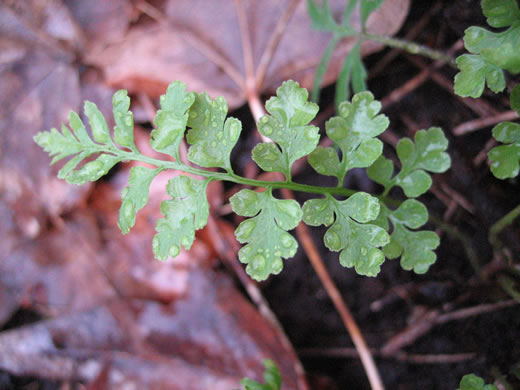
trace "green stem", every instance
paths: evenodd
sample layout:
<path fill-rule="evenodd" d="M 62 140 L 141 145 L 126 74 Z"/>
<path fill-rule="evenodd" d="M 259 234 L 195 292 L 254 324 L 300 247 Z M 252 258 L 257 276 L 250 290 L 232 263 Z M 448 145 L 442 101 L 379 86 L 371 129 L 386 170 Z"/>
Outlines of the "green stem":
<path fill-rule="evenodd" d="M 130 160 L 139 161 L 151 164 L 160 168 L 177 170 L 215 180 L 226 181 L 249 186 L 277 189 L 285 188 L 294 191 L 321 194 L 328 194 L 349 197 L 359 191 L 345 188 L 331 187 L 321 187 L 297 183 L 290 181 L 266 181 L 246 178 L 232 173 L 214 172 L 189 166 L 176 162 L 157 159 L 140 154 L 111 148 L 111 152 L 122 156 L 124 160 Z"/>
<path fill-rule="evenodd" d="M 518 302 L 520 303 L 520 293 L 515 287 L 515 281 L 511 278 L 505 275 L 502 275 L 498 277 L 498 282 L 502 289 Z"/>
<path fill-rule="evenodd" d="M 512 223 L 520 214 L 520 203 L 512 210 L 505 215 L 494 224 L 490 227 L 488 239 L 494 248 L 498 248 L 500 245 L 500 243 L 497 236 L 501 231 Z"/>
<path fill-rule="evenodd" d="M 481 269 L 480 263 L 478 255 L 470 238 L 462 232 L 456 227 L 450 224 L 435 216 L 431 215 L 429 217 L 429 221 L 435 225 L 453 239 L 460 241 L 468 259 L 476 275 L 480 278 L 482 278 Z"/>
<path fill-rule="evenodd" d="M 411 54 L 418 54 L 436 61 L 439 60 L 445 62 L 453 68 L 457 69 L 455 59 L 451 56 L 441 51 L 435 50 L 425 46 L 409 41 L 375 34 L 359 33 L 359 37 L 364 39 L 376 41 L 384 44 L 387 46 L 404 50 Z"/>

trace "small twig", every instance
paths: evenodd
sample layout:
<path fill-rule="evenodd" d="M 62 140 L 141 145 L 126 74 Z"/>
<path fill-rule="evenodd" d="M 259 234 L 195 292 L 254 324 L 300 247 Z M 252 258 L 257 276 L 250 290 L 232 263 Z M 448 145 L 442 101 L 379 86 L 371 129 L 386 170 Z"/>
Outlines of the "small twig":
<path fill-rule="evenodd" d="M 417 58 L 416 60 L 421 66 L 422 71 L 414 77 L 406 82 L 400 87 L 392 91 L 392 92 L 380 101 L 384 110 L 389 106 L 401 100 L 405 96 L 422 85 L 431 77 L 437 73 L 434 70 L 440 67 L 445 63 L 445 59 L 441 59 L 430 65 L 426 65 L 422 60 Z M 448 53 L 453 53 L 459 45 L 458 41 L 449 48 Z M 406 56 L 410 58 L 414 56 Z"/>
<path fill-rule="evenodd" d="M 291 0 L 281 16 L 275 28 L 265 49 L 262 54 L 256 73 L 256 84 L 258 88 L 261 88 L 264 82 L 267 71 L 276 50 L 286 28 L 288 23 L 292 16 L 300 0 Z"/>
<path fill-rule="evenodd" d="M 405 40 L 414 40 L 417 35 L 422 32 L 431 19 L 433 15 L 437 14 L 441 7 L 441 2 L 436 2 L 434 6 L 429 9 L 413 27 L 409 30 L 405 36 Z M 397 49 L 393 49 L 384 56 L 369 72 L 369 77 L 372 78 L 384 70 L 387 65 L 395 59 L 401 51 Z"/>
<path fill-rule="evenodd" d="M 418 321 L 410 325 L 390 338 L 381 349 L 381 353 L 386 356 L 391 356 L 404 347 L 413 344 L 417 339 L 430 331 L 436 324 L 435 320 L 439 315 L 439 310 L 430 310 L 423 315 Z"/>
<path fill-rule="evenodd" d="M 520 117 L 516 111 L 510 110 L 490 117 L 486 117 L 480 118 L 463 123 L 459 125 L 453 129 L 453 134 L 458 136 L 466 134 L 495 124 L 504 121 L 514 120 Z"/>
<path fill-rule="evenodd" d="M 497 280 L 501 288 L 507 293 L 515 300 L 519 303 L 520 303 L 520 293 L 515 287 L 515 280 L 506 275 L 500 275 Z"/>
<path fill-rule="evenodd" d="M 477 356 L 475 353 L 443 354 L 409 354 L 402 351 L 398 351 L 392 355 L 385 355 L 379 350 L 375 349 L 371 349 L 371 353 L 375 356 L 388 359 L 392 359 L 403 362 L 413 364 L 450 364 L 457 363 L 473 359 Z M 347 358 L 359 358 L 358 351 L 354 348 L 341 347 L 337 348 L 308 348 L 298 349 L 298 351 L 302 356 L 309 357 Z"/>
<path fill-rule="evenodd" d="M 475 214 L 475 209 L 474 207 L 469 200 L 468 200 L 462 195 L 453 189 L 447 184 L 441 184 L 441 186 L 442 190 L 452 198 L 456 203 L 467 211 L 472 214 Z"/>
<path fill-rule="evenodd" d="M 438 228 L 446 233 L 454 239 L 460 241 L 462 245 L 468 259 L 476 275 L 481 276 L 481 268 L 479 258 L 475 250 L 470 238 L 463 233 L 455 226 L 451 224 L 447 223 L 436 217 L 430 214 L 429 221 L 432 223 Z"/>
<path fill-rule="evenodd" d="M 477 155 L 472 161 L 474 166 L 478 166 L 484 161 L 487 159 L 487 154 L 493 147 L 497 145 L 497 143 L 495 139 L 494 138 L 490 138 L 486 143 L 484 147 Z"/>
<path fill-rule="evenodd" d="M 424 315 L 419 322 L 413 324 L 396 334 L 381 348 L 381 352 L 387 356 L 391 356 L 395 353 L 403 348 L 412 344 L 419 338 L 423 336 L 436 326 L 450 321 L 463 319 L 495 311 L 519 304 L 514 300 L 508 300 L 491 304 L 483 304 L 468 308 L 458 310 L 447 313 L 442 313 L 438 310 L 431 310 Z"/>
<path fill-rule="evenodd" d="M 520 214 L 520 204 L 513 209 L 492 225 L 490 229 L 488 238 L 490 243 L 496 248 L 499 246 L 498 236 L 502 230 L 511 224 Z"/>
<path fill-rule="evenodd" d="M 383 109 L 385 109 L 394 104 L 398 102 L 405 96 L 420 86 L 429 79 L 430 75 L 430 70 L 424 70 L 406 82 L 398 88 L 393 90 L 393 91 L 382 99 L 381 102 Z"/>
<path fill-rule="evenodd" d="M 514 300 L 508 300 L 490 304 L 483 304 L 468 308 L 457 310 L 452 312 L 439 315 L 435 320 L 436 324 L 442 324 L 450 321 L 462 319 L 488 313 L 519 304 L 519 303 Z"/>

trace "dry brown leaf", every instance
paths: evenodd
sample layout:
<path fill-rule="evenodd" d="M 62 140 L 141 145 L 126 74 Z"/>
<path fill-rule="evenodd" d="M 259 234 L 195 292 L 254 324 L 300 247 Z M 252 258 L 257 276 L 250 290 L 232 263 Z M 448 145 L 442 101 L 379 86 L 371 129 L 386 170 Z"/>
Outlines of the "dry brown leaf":
<path fill-rule="evenodd" d="M 245 375 L 261 379 L 262 366 L 261 362 L 266 356 L 276 360 L 280 367 L 287 388 L 295 388 L 296 375 L 275 330 L 242 296 L 232 285 L 228 277 L 210 272 L 192 269 L 189 274 L 189 288 L 186 295 L 166 305 L 148 300 L 114 299 L 96 304 L 92 308 L 66 315 L 34 325 L 0 333 L 0 368 L 19 375 L 28 375 L 54 379 L 93 381 L 105 367 L 109 372 L 109 388 L 121 388 L 126 382 L 145 389 L 229 389 L 237 387 L 239 379 Z"/>
<path fill-rule="evenodd" d="M 56 178 L 59 166 L 50 167 L 48 155 L 34 143 L 32 137 L 39 131 L 53 127 L 66 121 L 69 110 L 78 110 L 80 103 L 79 83 L 77 72 L 74 67 L 57 59 L 41 50 L 25 51 L 18 61 L 5 65 L 0 74 L 0 84 L 5 88 L 0 99 L 0 163 L 0 198 L 15 210 L 15 217 L 20 233 L 29 238 L 38 236 L 44 223 L 46 213 L 55 216 L 77 204 L 87 193 L 89 186 L 79 187 L 71 186 Z"/>
<path fill-rule="evenodd" d="M 156 17 L 159 21 L 139 24 L 130 29 L 125 41 L 102 41 L 87 55 L 86 60 L 104 70 L 107 83 L 118 88 L 125 88 L 133 92 L 143 92 L 156 97 L 165 91 L 167 85 L 175 79 L 183 80 L 191 90 L 206 91 L 212 96 L 221 95 L 228 100 L 230 107 L 237 107 L 245 102 L 244 81 L 244 58 L 235 2 L 230 0 L 215 2 L 200 0 L 174 0 L 167 2 L 165 9 Z M 264 85 L 260 86 L 260 92 L 272 91 L 280 85 L 282 81 L 291 78 L 300 82 L 303 87 L 310 88 L 316 66 L 330 38 L 330 34 L 312 30 L 303 0 L 297 8 L 284 33 L 279 46 L 268 69 Z M 252 47 L 253 61 L 256 68 L 281 14 L 288 3 L 277 0 L 253 1 L 244 1 Z M 368 23 L 368 32 L 391 35 L 399 29 L 407 13 L 409 0 L 386 0 L 381 8 L 370 16 Z M 326 85 L 336 79 L 343 58 L 353 44 L 352 39 L 346 39 L 336 51 L 324 81 Z M 366 41 L 362 49 L 364 56 L 382 46 Z M 228 69 L 224 69 L 214 62 L 217 57 L 229 63 Z M 331 4 L 339 13 L 344 2 L 335 1 Z M 230 78 L 230 69 L 238 74 L 238 80 Z M 353 15 L 354 24 L 359 17 Z"/>

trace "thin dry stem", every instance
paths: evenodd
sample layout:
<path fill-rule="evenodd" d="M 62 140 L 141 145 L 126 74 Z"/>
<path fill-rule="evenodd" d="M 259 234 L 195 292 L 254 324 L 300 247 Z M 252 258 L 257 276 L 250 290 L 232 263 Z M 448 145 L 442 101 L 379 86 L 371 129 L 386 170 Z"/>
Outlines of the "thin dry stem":
<path fill-rule="evenodd" d="M 252 52 L 251 41 L 248 27 L 247 18 L 243 4 L 242 0 L 235 0 L 235 6 L 237 10 L 237 15 L 239 23 L 241 33 L 241 37 L 246 76 L 246 91 L 256 91 L 256 85 L 254 73 L 253 55 Z"/>
<path fill-rule="evenodd" d="M 263 85 L 267 71 L 285 30 L 300 0 L 291 0 L 284 11 L 278 22 L 262 55 L 256 74 L 256 84 L 259 88 Z"/>
<path fill-rule="evenodd" d="M 398 351 L 392 355 L 386 355 L 377 349 L 371 349 L 371 353 L 376 356 L 388 359 L 392 359 L 406 363 L 417 364 L 450 364 L 467 361 L 475 358 L 477 355 L 474 353 L 442 354 L 409 354 L 402 351 Z M 314 357 L 341 358 L 359 358 L 358 352 L 355 348 L 343 347 L 337 348 L 310 348 L 300 349 L 299 351 L 303 356 Z"/>
<path fill-rule="evenodd" d="M 453 134 L 458 136 L 466 134 L 483 128 L 491 126 L 503 121 L 508 121 L 518 119 L 519 117 L 518 113 L 512 110 L 510 111 L 506 111 L 494 116 L 480 118 L 463 123 L 459 125 L 453 129 Z"/>
<path fill-rule="evenodd" d="M 381 348 L 381 352 L 387 356 L 391 356 L 398 351 L 403 348 L 414 343 L 419 338 L 426 334 L 437 325 L 455 320 L 459 320 L 495 311 L 519 304 L 516 300 L 508 300 L 491 304 L 483 304 L 446 313 L 442 313 L 438 309 L 431 310 L 424 314 L 422 318 L 417 322 L 409 326 L 395 335 Z"/>
<path fill-rule="evenodd" d="M 441 7 L 441 3 L 437 2 L 434 6 L 429 9 L 413 27 L 409 30 L 405 36 L 405 40 L 414 40 L 418 34 L 422 32 L 429 22 L 434 15 L 438 13 Z M 393 49 L 385 55 L 369 72 L 369 77 L 372 78 L 383 71 L 389 63 L 399 55 L 401 51 L 397 49 Z"/>

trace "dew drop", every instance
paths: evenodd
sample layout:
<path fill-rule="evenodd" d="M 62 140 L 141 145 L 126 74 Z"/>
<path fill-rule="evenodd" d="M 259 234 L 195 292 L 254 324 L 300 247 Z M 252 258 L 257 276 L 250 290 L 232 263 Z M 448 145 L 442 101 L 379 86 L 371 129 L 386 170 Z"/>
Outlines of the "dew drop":
<path fill-rule="evenodd" d="M 192 118 L 196 118 L 198 115 L 199 114 L 195 111 L 190 111 L 189 116 Z"/>
<path fill-rule="evenodd" d="M 305 131 L 305 138 L 310 141 L 315 141 L 316 139 L 316 134 L 314 128 L 307 128 Z"/>
<path fill-rule="evenodd" d="M 186 249 L 189 249 L 192 243 L 190 239 L 186 236 L 183 236 L 181 240 L 181 242 L 182 246 Z"/>
<path fill-rule="evenodd" d="M 132 219 L 134 218 L 135 214 L 133 205 L 129 202 L 124 205 L 123 213 L 126 218 L 131 220 Z"/>
<path fill-rule="evenodd" d="M 161 97 L 160 95 L 160 103 L 163 104 L 164 103 L 166 98 L 165 97 L 163 94 Z"/>
<path fill-rule="evenodd" d="M 252 220 L 247 220 L 243 222 L 237 227 L 237 228 L 235 232 L 237 239 L 244 241 L 248 239 L 253 231 L 256 227 L 256 222 Z"/>
<path fill-rule="evenodd" d="M 269 120 L 267 116 L 263 116 L 260 120 L 261 123 L 266 124 L 268 121 Z"/>
<path fill-rule="evenodd" d="M 472 38 L 474 39 L 478 39 L 482 38 L 484 34 L 482 30 L 478 29 L 473 29 L 471 33 Z"/>
<path fill-rule="evenodd" d="M 339 109 L 341 117 L 347 117 L 350 111 L 347 105 L 345 104 L 343 105 L 341 105 Z"/>
<path fill-rule="evenodd" d="M 216 136 L 218 140 L 222 140 L 223 136 L 223 132 L 221 131 L 219 131 Z"/>
<path fill-rule="evenodd" d="M 260 254 L 257 254 L 252 258 L 251 263 L 254 270 L 259 270 L 265 268 L 266 262 L 266 260 L 264 256 Z"/>
<path fill-rule="evenodd" d="M 159 258 L 158 253 L 160 245 L 159 238 L 157 235 L 155 235 L 152 240 L 152 247 L 153 251 L 156 255 Z"/>
<path fill-rule="evenodd" d="M 378 246 L 383 246 L 389 243 L 389 235 L 383 230 L 379 232 L 374 239 L 374 240 Z"/>
<path fill-rule="evenodd" d="M 300 210 L 299 206 L 295 206 L 294 202 L 280 201 L 278 202 L 277 203 L 277 207 L 279 211 L 295 219 L 299 219 L 300 215 Z"/>
<path fill-rule="evenodd" d="M 214 120 L 211 124 L 213 128 L 216 128 L 217 126 L 217 124 Z"/>
<path fill-rule="evenodd" d="M 251 250 L 251 246 L 248 245 L 243 247 L 239 250 L 239 258 L 243 263 L 242 257 L 246 257 L 250 254 Z"/>
<path fill-rule="evenodd" d="M 384 256 L 383 255 L 380 251 L 373 249 L 369 254 L 368 258 L 370 266 L 376 265 L 381 263 L 383 259 Z"/>
<path fill-rule="evenodd" d="M 169 250 L 169 255 L 173 257 L 175 257 L 179 255 L 180 251 L 179 247 L 176 245 L 172 245 Z"/>
<path fill-rule="evenodd" d="M 132 116 L 130 115 L 126 117 L 125 122 L 126 126 L 131 127 L 133 124 Z"/>
<path fill-rule="evenodd" d="M 293 244 L 294 240 L 292 236 L 288 233 L 284 233 L 281 237 L 280 240 L 282 245 L 286 248 L 289 248 L 294 245 Z"/>
<path fill-rule="evenodd" d="M 362 256 L 366 256 L 368 252 L 366 247 L 361 247 L 360 252 Z"/>
<path fill-rule="evenodd" d="M 269 135 L 273 133 L 273 128 L 270 126 L 266 126 L 262 128 L 264 135 Z"/>
<path fill-rule="evenodd" d="M 279 274 L 283 268 L 283 263 L 281 259 L 279 258 L 275 258 L 271 263 L 271 272 L 274 274 Z"/>
<path fill-rule="evenodd" d="M 341 249 L 341 241 L 339 236 L 336 232 L 332 231 L 328 231 L 325 235 L 324 237 L 325 245 L 331 250 L 337 251 Z"/>
<path fill-rule="evenodd" d="M 239 126 L 235 123 L 233 123 L 230 127 L 229 131 L 229 135 L 232 141 L 234 141 L 238 138 L 239 134 Z"/>
<path fill-rule="evenodd" d="M 216 141 L 213 141 L 211 144 L 211 145 L 214 149 L 217 145 Z"/>

